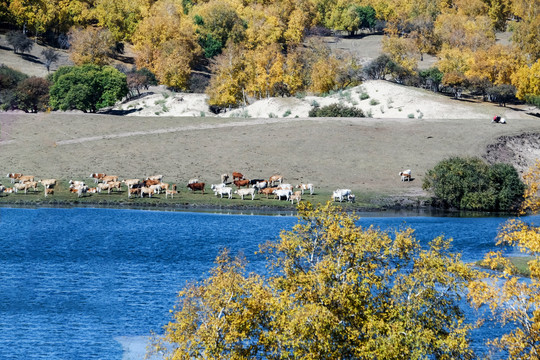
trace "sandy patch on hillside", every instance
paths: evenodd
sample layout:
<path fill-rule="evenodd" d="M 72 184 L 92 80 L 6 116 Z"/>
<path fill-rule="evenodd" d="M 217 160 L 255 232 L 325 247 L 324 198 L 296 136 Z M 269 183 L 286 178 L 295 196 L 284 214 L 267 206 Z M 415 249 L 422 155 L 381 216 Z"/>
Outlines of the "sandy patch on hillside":
<path fill-rule="evenodd" d="M 354 106 L 363 110 L 367 117 L 403 119 L 413 118 L 420 119 L 490 119 L 496 114 L 509 118 L 516 118 L 522 115 L 526 116 L 526 111 L 517 112 L 509 108 L 503 108 L 493 104 L 458 100 L 453 99 L 441 94 L 422 89 L 408 87 L 382 80 L 366 81 L 362 85 L 327 96 L 283 97 L 261 99 L 245 106 L 216 115 L 211 112 L 207 103 L 207 96 L 203 94 L 179 93 L 174 93 L 163 87 L 153 87 L 150 92 L 138 99 L 124 102 L 113 109 L 123 111 L 129 116 L 177 116 L 206 117 L 211 116 L 249 118 L 284 118 L 307 117 L 310 110 L 315 106 L 324 106 L 336 103 L 340 103 L 349 106 Z M 362 100 L 362 95 L 369 96 Z"/>

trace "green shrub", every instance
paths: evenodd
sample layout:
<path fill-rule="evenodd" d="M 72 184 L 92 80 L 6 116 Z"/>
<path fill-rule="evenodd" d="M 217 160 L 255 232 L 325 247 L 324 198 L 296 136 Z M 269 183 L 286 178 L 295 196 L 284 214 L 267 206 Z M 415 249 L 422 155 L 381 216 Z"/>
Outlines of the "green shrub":
<path fill-rule="evenodd" d="M 291 110 L 289 109 L 287 110 L 286 110 L 282 117 L 287 117 L 291 114 Z"/>
<path fill-rule="evenodd" d="M 369 98 L 370 97 L 368 93 L 364 92 L 360 94 L 360 98 L 361 100 L 365 100 Z"/>
<path fill-rule="evenodd" d="M 378 105 L 379 103 L 379 101 L 375 99 L 371 99 L 370 101 L 370 105 L 375 106 L 373 105 Z"/>
<path fill-rule="evenodd" d="M 345 105 L 341 104 L 331 104 L 331 105 L 320 107 L 316 107 L 312 108 L 309 112 L 309 117 L 365 117 L 365 116 L 362 110 L 354 107 L 349 107 Z"/>
<path fill-rule="evenodd" d="M 478 158 L 469 158 L 453 157 L 440 162 L 432 169 L 427 172 L 422 187 L 426 190 L 431 190 L 443 206 L 467 210 L 502 211 L 511 211 L 516 209 L 522 199 L 525 187 L 514 167 L 508 164 L 500 164 L 488 165 Z"/>
<path fill-rule="evenodd" d="M 410 117 L 411 119 L 415 117 L 414 113 L 410 113 L 407 115 L 409 119 Z"/>

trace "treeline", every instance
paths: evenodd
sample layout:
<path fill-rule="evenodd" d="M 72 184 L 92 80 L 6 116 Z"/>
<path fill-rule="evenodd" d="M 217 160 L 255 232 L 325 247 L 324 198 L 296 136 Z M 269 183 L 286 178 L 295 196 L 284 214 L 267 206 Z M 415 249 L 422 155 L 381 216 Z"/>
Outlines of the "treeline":
<path fill-rule="evenodd" d="M 106 65 L 113 54 L 121 52 L 126 41 L 134 46 L 136 67 L 151 71 L 160 83 L 181 90 L 205 88 L 211 104 L 218 108 L 238 105 L 251 99 L 272 96 L 286 96 L 304 92 L 323 93 L 355 85 L 366 78 L 380 76 L 413 85 L 421 84 L 422 77 L 417 68 L 424 54 L 432 54 L 439 58 L 429 83 L 458 95 L 465 89 L 471 89 L 491 98 L 486 89 L 493 88 L 526 101 L 539 103 L 540 81 L 537 75 L 540 71 L 540 0 L 443 0 L 439 1 L 383 0 L 159 0 L 105 0 L 83 1 L 36 0 L 32 2 L 12 0 L 0 2 L 0 20 L 59 46 L 69 46 L 75 65 L 89 64 Z M 312 35 L 339 32 L 350 35 L 360 32 L 384 31 L 383 50 L 393 66 L 379 74 L 370 73 L 377 64 L 361 65 L 358 59 L 347 53 L 332 52 Z M 503 45 L 496 42 L 495 31 L 512 30 L 511 45 Z"/>

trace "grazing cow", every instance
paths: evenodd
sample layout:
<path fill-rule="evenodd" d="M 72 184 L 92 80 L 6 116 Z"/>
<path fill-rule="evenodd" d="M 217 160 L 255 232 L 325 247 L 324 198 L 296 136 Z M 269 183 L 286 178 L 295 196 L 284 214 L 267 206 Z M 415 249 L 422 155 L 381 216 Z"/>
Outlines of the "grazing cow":
<path fill-rule="evenodd" d="M 94 183 L 97 183 L 107 175 L 104 173 L 93 173 L 88 177 L 94 178 Z"/>
<path fill-rule="evenodd" d="M 226 173 L 220 175 L 221 183 L 226 183 L 228 181 L 229 177 L 230 176 Z"/>
<path fill-rule="evenodd" d="M 106 175 L 101 179 L 102 183 L 115 182 L 119 180 L 118 176 L 112 175 Z"/>
<path fill-rule="evenodd" d="M 97 189 L 98 193 L 100 193 L 104 190 L 108 190 L 107 191 L 109 195 L 112 187 L 112 184 L 110 183 L 100 183 L 97 185 Z"/>
<path fill-rule="evenodd" d="M 93 188 L 88 188 L 87 193 L 98 193 L 98 191 L 97 187 L 91 187 Z"/>
<path fill-rule="evenodd" d="M 232 189 L 231 187 L 223 186 L 225 187 L 220 187 L 214 190 L 216 196 L 219 194 L 222 199 L 223 197 L 223 195 L 227 195 L 230 200 L 232 197 Z"/>
<path fill-rule="evenodd" d="M 278 186 L 278 189 L 285 190 L 291 190 L 291 191 L 293 190 L 293 186 L 290 184 L 282 184 Z"/>
<path fill-rule="evenodd" d="M 303 195 L 305 190 L 309 190 L 310 191 L 310 195 L 313 195 L 314 189 L 314 188 L 313 184 L 309 183 L 306 184 L 304 183 L 297 185 L 296 188 L 300 188 L 301 190 L 301 194 Z"/>
<path fill-rule="evenodd" d="M 253 188 L 249 188 L 245 189 L 239 189 L 234 192 L 236 194 L 240 195 L 241 199 L 244 200 L 244 196 L 246 196 L 250 195 L 252 199 L 253 200 L 254 200 L 255 194 L 255 189 Z"/>
<path fill-rule="evenodd" d="M 277 175 L 273 175 L 269 178 L 268 182 L 270 186 L 275 186 L 275 184 L 276 182 L 280 184 L 281 184 L 283 180 L 283 176 L 279 175 L 275 174 Z"/>
<path fill-rule="evenodd" d="M 4 192 L 6 188 L 0 184 L 0 195 Z"/>
<path fill-rule="evenodd" d="M 128 198 L 131 198 L 132 195 L 139 196 L 140 196 L 141 192 L 141 187 L 137 187 L 135 188 L 128 188 Z"/>
<path fill-rule="evenodd" d="M 266 180 L 264 179 L 251 179 L 250 181 L 249 179 L 250 185 L 254 185 L 260 182 L 262 182 Z"/>
<path fill-rule="evenodd" d="M 27 190 L 31 188 L 32 188 L 34 192 L 37 191 L 37 184 L 39 184 L 35 181 L 29 181 L 22 183 L 18 183 L 14 184 L 14 188 L 16 193 L 21 190 L 24 190 L 24 193 L 27 194 Z"/>
<path fill-rule="evenodd" d="M 161 182 L 163 178 L 163 175 L 159 174 L 160 175 L 154 175 L 147 178 L 144 180 L 159 180 L 159 182 Z"/>
<path fill-rule="evenodd" d="M 238 172 L 233 172 L 232 175 L 233 181 L 236 180 L 240 180 L 244 179 L 244 175 Z"/>
<path fill-rule="evenodd" d="M 140 180 L 138 179 L 124 179 L 126 180 L 122 180 L 122 184 L 123 183 L 129 188 L 131 188 L 135 186 L 140 184 Z"/>
<path fill-rule="evenodd" d="M 190 190 L 194 191 L 197 190 L 201 190 L 203 195 L 204 193 L 204 191 L 205 183 L 203 182 L 199 183 L 195 183 L 189 184 L 187 186 Z"/>
<path fill-rule="evenodd" d="M 334 201 L 338 200 L 341 202 L 344 200 L 350 201 L 350 195 L 352 195 L 352 191 L 349 189 L 338 189 L 333 192 L 332 199 Z"/>
<path fill-rule="evenodd" d="M 84 181 L 77 181 L 71 180 L 69 181 L 70 187 L 71 188 L 78 188 L 79 186 L 83 186 L 85 185 Z"/>
<path fill-rule="evenodd" d="M 165 192 L 166 196 L 166 200 L 170 195 L 171 199 L 173 199 L 173 195 L 178 193 L 177 190 L 173 189 L 167 189 Z"/>
<path fill-rule="evenodd" d="M 162 189 L 161 186 L 161 184 L 157 184 L 153 185 L 149 186 L 149 187 L 153 192 L 155 194 L 160 194 Z"/>
<path fill-rule="evenodd" d="M 147 186 L 140 188 L 140 197 L 142 198 L 145 196 L 143 195 L 148 195 L 149 198 L 151 198 L 154 191 L 149 187 L 145 187 Z"/>
<path fill-rule="evenodd" d="M 265 181 L 260 181 L 262 182 L 255 183 L 252 187 L 256 189 L 258 192 L 265 188 L 266 188 L 268 183 Z"/>
<path fill-rule="evenodd" d="M 44 188 L 44 196 L 47 197 L 49 196 L 47 195 L 53 195 L 54 193 L 54 188 Z"/>
<path fill-rule="evenodd" d="M 294 204 L 294 200 L 298 201 L 297 202 L 298 205 L 301 200 L 302 191 L 295 191 L 290 197 L 291 204 Z"/>
<path fill-rule="evenodd" d="M 289 201 L 292 194 L 292 191 L 288 189 L 277 189 L 273 191 L 274 196 L 280 200 L 283 198 L 281 197 L 285 197 L 287 201 Z"/>
<path fill-rule="evenodd" d="M 55 186 L 57 180 L 55 179 L 46 179 L 44 180 L 40 180 L 37 182 L 42 184 L 44 188 L 51 188 Z"/>
<path fill-rule="evenodd" d="M 401 177 L 401 181 L 411 181 L 412 173 L 410 169 L 406 169 L 408 170 L 401 171 L 399 174 Z"/>
<path fill-rule="evenodd" d="M 276 189 L 277 191 L 277 187 L 271 187 L 273 188 L 267 187 L 265 188 L 260 190 L 260 193 L 266 195 L 267 200 L 268 199 L 270 194 L 274 194 L 273 193 Z"/>
<path fill-rule="evenodd" d="M 6 177 L 10 178 L 11 179 L 11 183 L 15 183 L 16 180 L 22 176 L 24 175 L 21 173 L 8 173 Z"/>
<path fill-rule="evenodd" d="M 154 179 L 147 179 L 143 181 L 143 185 L 144 187 L 148 187 L 154 185 L 156 185 L 160 183 L 160 180 Z"/>
<path fill-rule="evenodd" d="M 4 191 L 6 194 L 13 193 L 14 191 L 14 189 L 12 188 L 5 188 Z"/>
<path fill-rule="evenodd" d="M 34 180 L 34 176 L 28 175 L 23 175 L 16 179 L 20 182 L 18 183 L 33 182 Z"/>
<path fill-rule="evenodd" d="M 243 180 L 234 180 L 233 182 L 235 186 L 236 184 L 237 188 L 239 188 L 243 186 L 248 187 L 250 184 L 249 180 L 245 179 Z"/>
<path fill-rule="evenodd" d="M 216 192 L 216 196 L 217 194 L 216 190 L 217 191 L 220 188 L 226 187 L 226 184 L 225 183 L 221 183 L 219 184 L 211 184 L 211 190 L 214 190 L 212 191 Z"/>
<path fill-rule="evenodd" d="M 85 185 L 83 186 L 78 187 L 77 192 L 77 194 L 79 198 L 84 196 L 84 194 L 86 194 L 88 190 L 88 186 Z"/>

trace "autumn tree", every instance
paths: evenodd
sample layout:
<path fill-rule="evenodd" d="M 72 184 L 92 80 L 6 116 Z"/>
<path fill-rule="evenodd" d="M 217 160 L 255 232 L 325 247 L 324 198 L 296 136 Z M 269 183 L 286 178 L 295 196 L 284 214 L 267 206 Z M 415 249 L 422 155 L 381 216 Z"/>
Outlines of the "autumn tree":
<path fill-rule="evenodd" d="M 150 86 L 155 85 L 154 86 L 158 84 L 155 75 L 147 69 L 143 68 L 144 69 L 133 70 L 126 73 L 127 86 L 130 92 L 130 96 L 134 96 L 135 94 L 140 95 L 141 89 L 148 89 Z"/>
<path fill-rule="evenodd" d="M 126 96 L 128 92 L 126 76 L 111 66 L 105 66 L 101 67 L 93 64 L 87 64 L 80 66 L 68 66 L 60 67 L 57 71 L 53 73 L 52 79 L 53 83 L 50 90 L 50 104 L 53 109 L 68 110 L 77 109 L 86 112 L 95 112 L 102 108 L 113 105 L 119 100 Z"/>
<path fill-rule="evenodd" d="M 165 0 L 154 3 L 150 10 L 149 16 L 141 21 L 133 37 L 133 41 L 136 52 L 136 63 L 138 68 L 147 68 L 155 74 L 160 83 L 179 89 L 188 89 L 191 70 L 203 53 L 191 21 L 184 13 L 181 3 L 171 0 Z"/>
<path fill-rule="evenodd" d="M 540 58 L 535 63 L 530 66 L 524 65 L 515 72 L 512 76 L 512 84 L 517 88 L 516 97 L 519 99 L 525 100 L 531 97 L 540 97 L 540 77 L 537 75 L 540 74 Z"/>
<path fill-rule="evenodd" d="M 115 52 L 115 42 L 109 30 L 102 28 L 87 27 L 87 28 L 73 30 L 70 35 L 71 46 L 70 51 L 70 56 L 72 60 L 76 65 L 91 64 L 101 66 L 111 63 L 111 58 Z"/>
<path fill-rule="evenodd" d="M 115 41 L 130 41 L 132 36 L 141 20 L 147 15 L 152 2 L 149 0 L 96 0 L 92 11 L 92 15 L 98 22 L 98 26 L 106 28 L 110 31 L 112 36 Z"/>
<path fill-rule="evenodd" d="M 383 52 L 388 55 L 393 62 L 399 65 L 408 71 L 411 72 L 416 69 L 417 65 L 417 61 L 415 57 L 415 43 L 413 39 L 405 37 L 401 37 L 394 35 L 390 35 L 383 38 L 382 43 Z"/>
<path fill-rule="evenodd" d="M 519 52 L 515 51 L 513 47 L 496 44 L 487 49 L 480 49 L 473 53 L 471 57 L 467 59 L 468 70 L 464 73 L 468 77 L 487 78 L 493 85 L 511 84 L 512 75 L 524 64 L 524 59 Z"/>
<path fill-rule="evenodd" d="M 49 91 L 50 83 L 46 79 L 38 77 L 30 77 L 19 83 L 15 91 L 17 106 L 17 108 L 27 112 L 36 113 L 39 111 L 43 111 L 47 108 L 49 100 Z"/>
<path fill-rule="evenodd" d="M 422 248 L 410 229 L 389 233 L 373 227 L 364 228 L 356 224 L 357 216 L 348 214 L 332 203 L 315 206 L 302 202 L 299 206 L 299 223 L 290 231 L 283 231 L 278 242 L 268 243 L 261 249 L 268 262 L 268 275 L 246 273 L 245 261 L 226 252 L 220 254 L 208 278 L 188 286 L 181 291 L 170 322 L 165 327 L 165 333 L 155 345 L 154 350 L 168 351 L 167 358 L 181 359 L 202 358 L 314 359 L 377 358 L 381 359 L 432 358 L 468 359 L 473 355 L 468 342 L 468 326 L 458 305 L 467 282 L 474 278 L 474 272 L 460 260 L 460 256 L 450 252 L 450 241 L 440 236 Z"/>
<path fill-rule="evenodd" d="M 520 50 L 529 56 L 529 61 L 532 63 L 540 58 L 540 0 L 516 0 L 512 2 L 512 11 L 521 21 L 512 24 L 511 28 L 513 31 L 512 40 Z"/>
<path fill-rule="evenodd" d="M 500 337 L 489 342 L 498 348 L 507 352 L 509 359 L 540 359 L 540 227 L 529 224 L 524 219 L 516 218 L 508 221 L 498 235 L 498 245 L 512 246 L 528 257 L 527 267 L 530 272 L 530 279 L 525 280 L 517 275 L 517 270 L 513 263 L 500 252 L 491 252 L 487 254 L 483 262 L 485 266 L 500 271 L 483 274 L 492 281 L 481 279 L 470 284 L 470 298 L 476 306 L 488 305 L 494 321 L 499 322 L 503 325 L 510 325 L 510 330 Z M 527 186 L 525 193 L 525 198 L 521 208 L 521 214 L 536 213 L 540 210 L 540 204 L 538 193 L 540 182 L 540 161 L 535 164 L 524 176 L 524 180 Z"/>
<path fill-rule="evenodd" d="M 208 101 L 210 105 L 221 107 L 236 107 L 238 103 L 245 102 L 245 90 L 247 81 L 246 76 L 246 69 L 247 65 L 246 56 L 246 51 L 243 47 L 237 46 L 230 46 L 225 49 L 223 53 L 216 57 L 212 63 L 211 68 L 213 75 L 207 88 L 206 92 L 209 97 Z"/>

